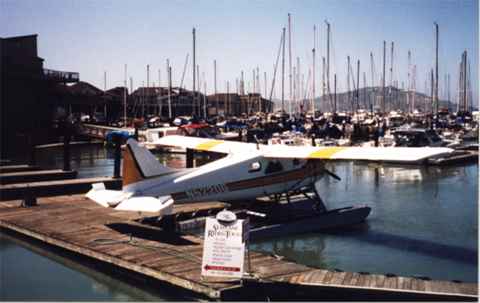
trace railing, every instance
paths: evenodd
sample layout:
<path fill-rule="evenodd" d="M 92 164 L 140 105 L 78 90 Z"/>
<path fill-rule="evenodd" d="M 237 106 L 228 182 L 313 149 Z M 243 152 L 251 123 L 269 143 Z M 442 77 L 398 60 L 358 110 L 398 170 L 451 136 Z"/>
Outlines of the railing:
<path fill-rule="evenodd" d="M 60 71 L 48 69 L 43 69 L 44 77 L 50 80 L 61 82 L 78 82 L 79 80 L 79 73 L 77 72 L 72 72 Z"/>

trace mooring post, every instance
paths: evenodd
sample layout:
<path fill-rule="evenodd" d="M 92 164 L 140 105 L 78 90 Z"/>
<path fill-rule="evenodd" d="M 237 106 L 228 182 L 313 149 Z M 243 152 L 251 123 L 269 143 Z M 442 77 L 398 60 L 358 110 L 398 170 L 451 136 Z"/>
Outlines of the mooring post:
<path fill-rule="evenodd" d="M 194 166 L 194 150 L 189 148 L 187 148 L 186 151 L 186 168 L 193 168 Z"/>
<path fill-rule="evenodd" d="M 315 134 L 312 134 L 311 137 L 311 142 L 312 146 L 316 147 L 314 146 L 316 146 L 315 140 L 315 136 L 316 138 Z"/>
<path fill-rule="evenodd" d="M 32 135 L 30 135 L 28 141 L 30 152 L 30 165 L 34 166 L 36 165 L 35 148 L 34 139 L 33 141 Z"/>
<path fill-rule="evenodd" d="M 135 125 L 134 134 L 134 139 L 138 141 L 139 134 L 139 130 L 137 125 Z"/>
<path fill-rule="evenodd" d="M 64 130 L 63 143 L 64 150 L 63 157 L 64 161 L 63 170 L 65 171 L 69 171 L 71 170 L 70 163 L 70 150 L 71 130 L 71 126 L 68 120 L 64 120 Z"/>
<path fill-rule="evenodd" d="M 114 178 L 120 178 L 120 174 L 121 154 L 121 144 L 122 138 L 120 134 L 115 133 L 112 135 L 112 139 L 114 143 Z"/>
<path fill-rule="evenodd" d="M 27 186 L 25 189 L 24 196 L 21 205 L 23 207 L 28 207 L 35 206 L 37 205 L 37 201 L 32 189 L 31 188 Z"/>

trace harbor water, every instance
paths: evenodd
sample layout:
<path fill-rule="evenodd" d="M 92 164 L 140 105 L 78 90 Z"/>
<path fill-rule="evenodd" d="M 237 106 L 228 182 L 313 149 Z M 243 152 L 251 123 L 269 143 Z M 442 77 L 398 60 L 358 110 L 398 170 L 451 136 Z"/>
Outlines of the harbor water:
<path fill-rule="evenodd" d="M 362 204 L 370 206 L 372 211 L 366 222 L 356 226 L 326 232 L 297 235 L 259 241 L 251 244 L 252 249 L 276 254 L 309 266 L 348 271 L 428 277 L 432 279 L 478 282 L 478 164 L 443 167 L 397 166 L 347 162 L 327 163 L 330 170 L 342 178 L 341 182 L 327 177 L 318 182 L 317 187 L 327 206 L 331 208 Z M 60 257 L 44 248 L 40 249 L 0 232 L 0 268 L 2 284 L 0 288 L 0 300 L 43 301 L 68 300 L 95 301 L 153 301 L 182 299 L 175 294 L 157 289 L 148 289 L 120 280 L 114 275 L 101 272 L 77 262 Z M 72 148 L 72 169 L 79 170 L 79 177 L 111 176 L 113 172 L 113 152 L 99 145 L 95 146 L 76 146 Z M 61 167 L 63 162 L 61 150 L 37 151 L 37 162 L 43 167 Z M 159 155 L 160 162 L 175 167 L 185 167 L 185 155 Z"/>

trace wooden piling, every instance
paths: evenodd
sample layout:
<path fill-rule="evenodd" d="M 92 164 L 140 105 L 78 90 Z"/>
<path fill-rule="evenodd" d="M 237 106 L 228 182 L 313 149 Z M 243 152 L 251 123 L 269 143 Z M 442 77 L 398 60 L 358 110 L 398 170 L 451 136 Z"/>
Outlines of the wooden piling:
<path fill-rule="evenodd" d="M 121 155 L 121 144 L 122 139 L 120 135 L 116 133 L 114 133 L 112 138 L 114 143 L 114 172 L 113 177 L 116 178 L 120 178 Z"/>
<path fill-rule="evenodd" d="M 186 151 L 186 168 L 193 168 L 194 166 L 194 150 L 189 148 L 187 148 Z"/>

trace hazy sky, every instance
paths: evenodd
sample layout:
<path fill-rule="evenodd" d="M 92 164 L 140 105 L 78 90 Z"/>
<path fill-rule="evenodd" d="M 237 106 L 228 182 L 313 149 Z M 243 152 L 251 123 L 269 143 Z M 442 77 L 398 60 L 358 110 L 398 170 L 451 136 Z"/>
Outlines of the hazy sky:
<path fill-rule="evenodd" d="M 455 97 L 457 90 L 459 62 L 463 51 L 467 50 L 470 62 L 475 103 L 478 103 L 478 1 L 462 0 L 331 0 L 213 1 L 138 1 L 0 0 L 0 37 L 6 37 L 38 33 L 38 50 L 46 68 L 79 72 L 81 79 L 104 89 L 104 71 L 107 71 L 107 88 L 123 85 L 124 64 L 128 64 L 128 76 L 133 78 L 134 88 L 146 81 L 146 65 L 150 63 L 150 83 L 158 84 L 158 72 L 160 68 L 162 85 L 166 85 L 166 60 L 171 59 L 174 86 L 179 85 L 186 55 L 190 53 L 185 82 L 188 88 L 192 88 L 192 27 L 197 29 L 197 63 L 200 67 L 200 74 L 205 73 L 207 92 L 213 92 L 213 59 L 217 60 L 217 85 L 219 91 L 226 91 L 226 80 L 230 81 L 230 91 L 235 91 L 235 79 L 240 77 L 240 71 L 244 70 L 246 80 L 251 82 L 253 69 L 259 66 L 262 94 L 264 90 L 264 73 L 266 71 L 270 87 L 282 29 L 287 26 L 287 13 L 292 14 L 292 57 L 300 57 L 300 69 L 306 80 L 312 64 L 313 26 L 317 25 L 316 92 L 320 95 L 321 71 L 321 57 L 326 55 L 326 28 L 324 20 L 328 20 L 332 26 L 331 81 L 333 87 L 333 72 L 338 74 L 338 91 L 346 90 L 347 55 L 350 55 L 355 71 L 357 59 L 361 61 L 360 83 L 363 87 L 363 72 L 366 72 L 367 85 L 372 85 L 370 52 L 373 52 L 375 63 L 375 84 L 379 86 L 382 69 L 383 40 L 387 40 L 387 85 L 389 81 L 390 51 L 391 40 L 395 43 L 393 78 L 407 85 L 407 51 L 412 50 L 412 63 L 417 65 L 416 89 L 424 92 L 427 75 L 435 62 L 435 20 L 440 27 L 439 60 L 439 96 L 444 96 L 444 80 L 447 73 L 451 74 L 451 95 Z M 288 47 L 287 43 L 286 73 L 286 94 L 288 97 Z M 277 78 L 276 97 L 280 95 L 280 78 Z"/>

